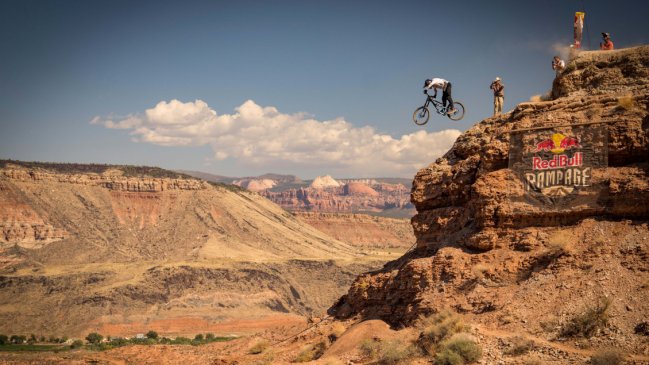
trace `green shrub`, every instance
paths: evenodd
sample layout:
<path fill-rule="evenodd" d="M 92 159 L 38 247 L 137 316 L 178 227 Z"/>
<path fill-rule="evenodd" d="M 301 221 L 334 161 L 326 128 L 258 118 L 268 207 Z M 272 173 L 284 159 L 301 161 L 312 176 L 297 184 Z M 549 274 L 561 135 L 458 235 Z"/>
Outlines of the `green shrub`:
<path fill-rule="evenodd" d="M 175 339 L 170 342 L 173 344 L 177 344 L 186 345 L 191 344 L 192 340 L 188 338 L 180 336 L 181 337 L 176 337 Z"/>
<path fill-rule="evenodd" d="M 617 365 L 622 364 L 624 358 L 622 354 L 618 351 L 613 349 L 608 349 L 604 350 L 600 350 L 591 357 L 589 364 L 592 365 Z"/>
<path fill-rule="evenodd" d="M 6 335 L 0 335 L 0 345 L 4 345 L 8 343 L 9 341 L 9 337 Z"/>
<path fill-rule="evenodd" d="M 608 323 L 608 312 L 611 302 L 607 297 L 598 301 L 597 305 L 586 308 L 582 314 L 577 315 L 564 325 L 561 331 L 561 335 L 565 337 L 581 336 L 589 338 L 596 334 L 599 329 L 605 327 Z"/>
<path fill-rule="evenodd" d="M 196 335 L 195 336 L 194 341 L 201 342 L 205 339 L 204 338 L 203 334 L 198 334 Z"/>
<path fill-rule="evenodd" d="M 249 353 L 252 354 L 259 354 L 263 352 L 269 347 L 269 343 L 268 342 L 264 340 L 259 340 L 254 346 L 249 349 Z"/>
<path fill-rule="evenodd" d="M 151 330 L 146 333 L 146 337 L 150 339 L 158 339 L 158 333 L 152 330 Z"/>
<path fill-rule="evenodd" d="M 22 335 L 12 335 L 10 338 L 10 342 L 13 344 L 23 344 L 26 340 L 27 339 L 26 336 Z"/>
<path fill-rule="evenodd" d="M 76 340 L 74 340 L 70 346 L 71 349 L 75 349 L 80 348 L 83 346 L 83 341 L 78 339 Z"/>
<path fill-rule="evenodd" d="M 103 337 L 101 334 L 94 332 L 87 335 L 86 338 L 87 341 L 92 344 L 96 344 L 100 343 L 103 339 Z"/>
<path fill-rule="evenodd" d="M 210 342 L 215 340 L 216 338 L 214 334 L 212 333 L 208 333 L 205 335 L 205 339 Z"/>
<path fill-rule="evenodd" d="M 450 350 L 444 350 L 436 353 L 434 359 L 434 365 L 464 365 L 465 363 L 464 359 L 458 354 Z"/>
<path fill-rule="evenodd" d="M 446 359 L 456 359 L 456 357 L 450 354 L 451 352 L 460 356 L 463 360 L 465 362 L 469 363 L 477 361 L 482 356 L 482 350 L 473 337 L 462 333 L 458 333 L 440 343 L 439 353 L 444 353 Z M 436 365 L 437 363 L 437 356 L 436 358 Z"/>
<path fill-rule="evenodd" d="M 110 342 L 111 346 L 116 347 L 124 346 L 128 344 L 129 343 L 125 338 L 119 337 L 114 337 L 116 338 L 111 338 Z"/>
<path fill-rule="evenodd" d="M 422 328 L 422 331 L 417 341 L 417 343 L 424 352 L 430 355 L 434 354 L 436 345 L 443 340 L 452 336 L 457 333 L 465 331 L 467 327 L 460 316 L 456 313 L 447 309 L 439 312 L 428 317 L 423 317 L 419 319 L 418 326 Z"/>

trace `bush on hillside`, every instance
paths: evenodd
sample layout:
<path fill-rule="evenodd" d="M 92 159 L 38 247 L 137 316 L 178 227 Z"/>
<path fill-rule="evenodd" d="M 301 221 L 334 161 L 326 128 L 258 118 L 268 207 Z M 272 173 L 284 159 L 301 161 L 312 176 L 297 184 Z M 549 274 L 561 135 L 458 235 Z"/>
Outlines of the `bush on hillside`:
<path fill-rule="evenodd" d="M 426 353 L 430 355 L 435 354 L 435 347 L 443 340 L 452 336 L 457 333 L 465 331 L 467 327 L 459 314 L 447 309 L 439 312 L 428 317 L 421 317 L 417 323 L 418 327 L 422 328 L 422 331 L 417 341 L 418 346 Z"/>
<path fill-rule="evenodd" d="M 560 334 L 565 337 L 583 336 L 584 337 L 589 338 L 596 334 L 599 330 L 608 324 L 608 312 L 611 302 L 609 298 L 602 298 L 595 306 L 586 308 L 584 312 L 575 316 L 567 323 L 563 327 Z"/>
<path fill-rule="evenodd" d="M 622 354 L 618 351 L 613 349 L 609 349 L 605 350 L 601 350 L 594 354 L 591 358 L 589 362 L 590 365 L 617 365 L 622 364 L 624 358 Z"/>
<path fill-rule="evenodd" d="M 457 358 L 450 353 L 454 353 L 458 355 L 463 359 L 464 363 L 469 363 L 477 361 L 482 355 L 482 349 L 472 336 L 462 333 L 458 333 L 443 341 L 440 345 L 438 354 L 444 354 L 445 359 L 453 359 Z M 438 364 L 437 355 L 435 363 Z"/>
<path fill-rule="evenodd" d="M 254 345 L 250 348 L 248 352 L 251 354 L 260 354 L 266 350 L 269 346 L 268 342 L 264 340 L 260 340 Z"/>
<path fill-rule="evenodd" d="M 100 343 L 103 339 L 103 337 L 101 334 L 94 332 L 87 335 L 86 338 L 87 341 L 92 344 L 96 344 Z"/>
<path fill-rule="evenodd" d="M 366 357 L 377 359 L 376 364 L 385 365 L 399 364 L 403 363 L 408 359 L 414 356 L 418 353 L 417 349 L 413 346 L 402 342 L 398 340 L 387 340 L 367 339 L 360 343 L 360 347 L 361 353 Z"/>

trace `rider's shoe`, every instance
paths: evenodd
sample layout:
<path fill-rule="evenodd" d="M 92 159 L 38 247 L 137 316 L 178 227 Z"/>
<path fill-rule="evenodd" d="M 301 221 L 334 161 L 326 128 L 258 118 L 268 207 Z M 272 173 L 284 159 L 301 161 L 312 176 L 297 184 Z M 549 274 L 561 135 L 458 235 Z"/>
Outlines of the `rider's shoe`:
<path fill-rule="evenodd" d="M 447 115 L 452 115 L 457 111 L 454 107 L 453 109 L 451 109 L 447 111 Z"/>

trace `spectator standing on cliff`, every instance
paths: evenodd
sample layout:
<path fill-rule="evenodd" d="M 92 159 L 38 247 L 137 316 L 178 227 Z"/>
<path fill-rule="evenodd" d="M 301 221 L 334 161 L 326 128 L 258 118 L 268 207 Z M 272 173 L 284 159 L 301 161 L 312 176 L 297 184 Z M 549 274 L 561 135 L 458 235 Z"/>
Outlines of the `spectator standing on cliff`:
<path fill-rule="evenodd" d="M 602 33 L 603 40 L 604 41 L 600 43 L 600 50 L 612 50 L 614 49 L 614 45 L 611 39 L 610 38 L 610 34 L 608 33 Z"/>
<path fill-rule="evenodd" d="M 427 91 L 430 89 L 434 90 L 433 98 L 436 98 L 437 94 L 437 89 L 441 89 L 443 93 L 442 94 L 442 103 L 445 107 L 448 99 L 448 105 L 447 114 L 452 115 L 456 111 L 454 107 L 454 103 L 452 97 L 452 86 L 450 82 L 444 79 L 438 78 L 434 78 L 425 80 L 424 89 L 424 93 L 428 95 Z"/>
<path fill-rule="evenodd" d="M 565 69 L 565 62 L 557 56 L 556 55 L 553 59 L 552 64 L 552 69 L 555 70 L 557 78 L 559 76 L 561 72 Z"/>
<path fill-rule="evenodd" d="M 504 86 L 501 81 L 500 77 L 496 77 L 496 79 L 491 83 L 490 88 L 493 92 L 494 96 L 494 112 L 493 116 L 496 116 L 502 113 L 502 109 L 504 100 Z"/>

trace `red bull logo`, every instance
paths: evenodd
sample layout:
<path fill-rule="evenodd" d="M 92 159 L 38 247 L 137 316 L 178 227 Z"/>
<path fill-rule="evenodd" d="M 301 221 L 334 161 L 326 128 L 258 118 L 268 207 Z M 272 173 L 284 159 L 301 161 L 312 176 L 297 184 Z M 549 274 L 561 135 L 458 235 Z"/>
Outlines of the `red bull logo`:
<path fill-rule="evenodd" d="M 578 139 L 574 137 L 566 136 L 560 133 L 555 133 L 549 138 L 536 143 L 534 151 L 534 155 L 531 159 L 532 170 L 524 175 L 527 181 L 527 190 L 531 189 L 539 191 L 549 191 L 558 188 L 571 190 L 575 187 L 580 186 L 590 186 L 591 170 L 589 167 L 583 167 L 584 157 L 583 152 L 579 151 L 575 151 L 568 153 L 563 153 L 569 150 L 580 149 L 581 145 Z M 550 152 L 553 154 L 552 158 L 547 158 L 547 154 L 543 154 L 543 152 Z"/>
<path fill-rule="evenodd" d="M 542 141 L 536 144 L 535 152 L 549 151 L 556 154 L 561 153 L 567 150 L 575 148 L 581 148 L 579 141 L 575 138 L 566 136 L 560 133 L 554 133 L 551 138 Z"/>

